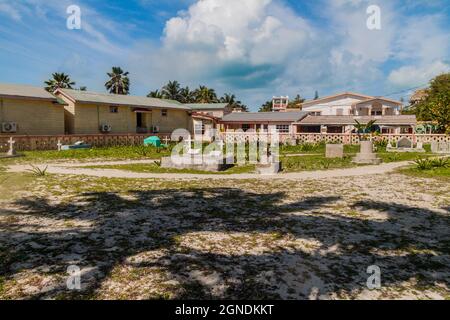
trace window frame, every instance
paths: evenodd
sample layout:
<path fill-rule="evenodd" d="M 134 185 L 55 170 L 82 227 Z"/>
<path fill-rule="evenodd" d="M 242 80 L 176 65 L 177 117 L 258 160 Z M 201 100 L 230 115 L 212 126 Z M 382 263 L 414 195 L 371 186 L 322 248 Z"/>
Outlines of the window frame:
<path fill-rule="evenodd" d="M 275 126 L 277 133 L 290 133 L 290 125 L 288 124 L 278 124 Z"/>
<path fill-rule="evenodd" d="M 117 106 L 109 106 L 109 113 L 118 114 L 119 112 L 119 107 Z"/>

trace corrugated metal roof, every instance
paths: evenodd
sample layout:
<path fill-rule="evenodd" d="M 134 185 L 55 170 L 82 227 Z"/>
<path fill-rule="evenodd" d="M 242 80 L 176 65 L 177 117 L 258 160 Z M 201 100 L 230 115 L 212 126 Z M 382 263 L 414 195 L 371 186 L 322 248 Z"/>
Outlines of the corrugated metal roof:
<path fill-rule="evenodd" d="M 228 103 L 191 103 L 189 104 L 184 104 L 184 105 L 189 107 L 194 110 L 217 110 L 215 109 L 220 110 L 226 108 L 228 105 Z"/>
<path fill-rule="evenodd" d="M 135 96 L 110 94 L 100 93 L 85 91 L 74 90 L 64 89 L 60 89 L 60 91 L 72 98 L 77 102 L 84 103 L 91 103 L 128 106 L 134 107 L 153 108 L 171 109 L 192 110 L 189 107 L 182 104 L 177 101 Z"/>
<path fill-rule="evenodd" d="M 385 116 L 312 116 L 310 115 L 298 122 L 298 124 L 303 125 L 350 125 L 355 124 L 355 119 L 361 123 L 365 124 L 372 120 L 376 120 L 375 125 L 414 125 L 418 122 L 415 115 L 407 115 Z"/>
<path fill-rule="evenodd" d="M 255 122 L 295 122 L 300 120 L 309 114 L 306 112 L 258 112 L 254 113 L 242 112 L 237 112 L 226 115 L 222 118 L 221 122 L 250 122 L 248 123 Z"/>
<path fill-rule="evenodd" d="M 41 87 L 36 87 L 27 85 L 17 84 L 8 84 L 0 83 L 0 96 L 23 97 L 32 99 L 45 100 L 50 100 L 58 103 L 58 99 L 54 96 Z"/>

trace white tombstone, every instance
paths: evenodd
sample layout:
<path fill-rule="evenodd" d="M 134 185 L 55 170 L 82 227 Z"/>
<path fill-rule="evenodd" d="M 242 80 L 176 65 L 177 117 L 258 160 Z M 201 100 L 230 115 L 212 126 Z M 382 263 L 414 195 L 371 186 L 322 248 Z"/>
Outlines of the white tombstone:
<path fill-rule="evenodd" d="M 417 142 L 417 149 L 423 149 L 423 142 Z"/>
<path fill-rule="evenodd" d="M 166 136 L 164 139 L 166 145 L 168 145 L 168 142 L 171 140 Z"/>
<path fill-rule="evenodd" d="M 60 151 L 62 150 L 63 143 L 62 145 L 61 140 L 58 140 L 57 146 L 57 150 Z"/>
<path fill-rule="evenodd" d="M 14 146 L 15 142 L 11 136 L 10 139 L 8 141 L 9 145 L 9 149 L 7 153 L 7 156 L 15 156 L 16 154 L 16 150 L 15 152 Z"/>

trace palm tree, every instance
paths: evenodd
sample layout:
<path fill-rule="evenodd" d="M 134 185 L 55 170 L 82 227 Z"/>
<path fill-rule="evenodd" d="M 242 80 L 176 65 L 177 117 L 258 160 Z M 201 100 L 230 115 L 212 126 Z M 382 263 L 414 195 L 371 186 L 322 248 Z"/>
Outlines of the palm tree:
<path fill-rule="evenodd" d="M 72 88 L 76 83 L 72 81 L 71 80 L 69 76 L 64 73 L 52 73 L 52 78 L 45 82 L 46 85 L 45 90 L 52 93 L 57 89 L 60 88 L 72 89 Z"/>
<path fill-rule="evenodd" d="M 220 98 L 220 102 L 224 103 L 228 103 L 231 106 L 236 106 L 236 105 L 241 103 L 240 101 L 236 101 L 236 96 L 234 94 L 230 94 L 226 93 L 223 97 Z"/>
<path fill-rule="evenodd" d="M 182 97 L 182 103 L 194 103 L 196 100 L 194 91 L 191 91 L 189 87 L 185 87 L 180 90 L 180 94 Z"/>
<path fill-rule="evenodd" d="M 369 133 L 371 134 L 374 130 L 374 126 L 376 122 L 376 120 L 372 120 L 370 121 L 366 124 L 361 123 L 357 120 L 355 118 L 355 122 L 357 122 L 353 125 L 357 131 L 358 136 L 360 136 L 360 140 L 363 140 L 365 139 L 365 134 Z M 361 133 L 363 134 L 362 139 L 361 138 Z"/>
<path fill-rule="evenodd" d="M 303 98 L 298 94 L 297 94 L 294 100 L 290 101 L 288 105 L 288 108 L 301 108 L 302 103 L 305 102 L 305 99 Z"/>
<path fill-rule="evenodd" d="M 233 108 L 238 108 L 242 109 L 242 111 L 246 112 L 248 111 L 248 107 L 238 100 L 236 100 L 236 96 L 234 94 L 230 94 L 226 93 L 223 97 L 220 98 L 220 102 L 225 103 L 226 103 Z"/>
<path fill-rule="evenodd" d="M 157 90 L 153 91 L 152 91 L 146 96 L 152 98 L 163 99 L 163 95 L 161 91 Z"/>
<path fill-rule="evenodd" d="M 266 101 L 260 108 L 258 112 L 270 112 L 272 111 L 273 103 L 270 99 L 269 101 Z"/>
<path fill-rule="evenodd" d="M 165 99 L 175 100 L 177 101 L 182 100 L 182 96 L 180 92 L 180 85 L 178 81 L 169 81 L 162 89 L 162 94 Z"/>
<path fill-rule="evenodd" d="M 319 98 L 319 94 L 317 90 L 316 89 L 315 94 L 314 100 L 318 100 Z"/>
<path fill-rule="evenodd" d="M 201 86 L 195 91 L 196 101 L 198 103 L 214 103 L 218 101 L 217 96 L 214 89 L 207 88 L 206 86 Z"/>
<path fill-rule="evenodd" d="M 109 81 L 105 83 L 105 87 L 110 93 L 117 94 L 125 95 L 129 94 L 129 90 L 130 82 L 129 77 L 128 79 L 129 72 L 125 72 L 119 67 L 113 67 L 111 73 L 107 73 L 110 79 Z"/>

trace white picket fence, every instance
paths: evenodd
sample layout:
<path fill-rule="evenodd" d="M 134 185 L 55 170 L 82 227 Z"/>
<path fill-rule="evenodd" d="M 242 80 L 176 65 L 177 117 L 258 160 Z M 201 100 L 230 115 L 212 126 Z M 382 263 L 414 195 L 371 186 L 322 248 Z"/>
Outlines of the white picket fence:
<path fill-rule="evenodd" d="M 359 144 L 361 136 L 357 134 L 329 134 L 307 133 L 299 133 L 297 134 L 279 134 L 279 141 L 282 143 L 286 143 L 290 141 L 295 141 L 298 143 L 319 143 L 321 142 L 337 144 L 339 143 L 348 145 L 353 144 Z M 382 141 L 382 140 L 393 143 L 405 137 L 409 139 L 415 143 L 420 142 L 427 144 L 434 142 L 450 142 L 450 135 L 438 134 L 382 134 L 373 137 L 373 140 L 378 141 Z M 226 143 L 249 142 L 257 141 L 261 134 L 255 133 L 229 132 L 221 133 L 221 137 Z M 271 139 L 271 133 L 265 133 L 264 135 L 269 142 Z"/>

